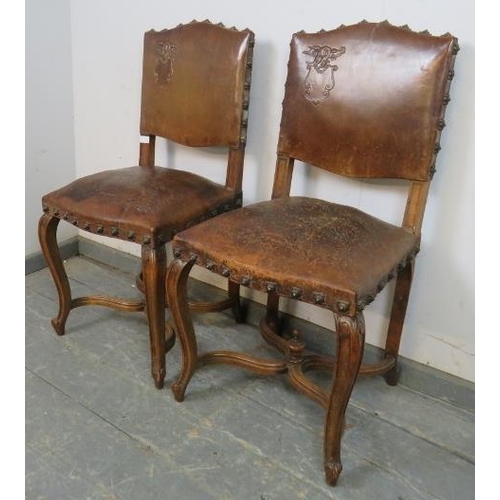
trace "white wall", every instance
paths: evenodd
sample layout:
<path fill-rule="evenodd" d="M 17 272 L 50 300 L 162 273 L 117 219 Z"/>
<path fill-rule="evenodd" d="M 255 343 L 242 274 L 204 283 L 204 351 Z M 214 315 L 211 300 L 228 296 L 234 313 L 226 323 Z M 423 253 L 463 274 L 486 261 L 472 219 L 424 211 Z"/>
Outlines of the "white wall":
<path fill-rule="evenodd" d="M 433 34 L 452 33 L 459 38 L 461 50 L 457 58 L 455 74 L 438 163 L 438 170 L 432 185 L 423 230 L 422 250 L 419 256 L 401 350 L 402 355 L 468 380 L 474 380 L 474 6 L 473 0 L 417 0 L 402 2 L 398 0 L 353 0 L 342 4 L 320 0 L 241 3 L 227 0 L 169 2 L 157 0 L 143 2 L 136 0 L 72 0 L 71 9 L 76 175 L 81 176 L 105 169 L 136 164 L 138 156 L 141 55 L 143 32 L 206 18 L 242 29 L 248 27 L 256 33 L 249 130 L 244 179 L 244 202 L 249 203 L 270 198 L 290 36 L 297 30 L 315 31 L 357 22 L 364 18 L 370 21 L 388 20 L 395 25 L 407 24 L 414 30 L 428 29 Z M 294 181 L 293 193 L 322 196 L 366 210 L 386 220 L 399 224 L 405 201 L 405 192 L 399 183 L 341 181 L 299 165 Z M 159 145 L 157 163 L 185 169 L 202 164 L 203 171 L 216 180 L 223 180 L 222 170 L 216 167 L 223 158 L 213 152 L 188 150 L 178 146 L 167 149 Z M 389 305 L 389 286 L 366 313 L 368 343 L 381 346 Z M 284 309 L 328 327 L 333 323 L 329 312 L 295 302 Z M 138 247 L 124 242 L 108 240 L 109 245 L 139 255 Z M 198 270 L 197 276 L 209 280 L 208 274 Z"/>
<path fill-rule="evenodd" d="M 76 175 L 74 159 L 73 111 L 71 61 L 70 6 L 66 0 L 25 0 L 25 48 L 26 67 L 25 80 L 26 119 L 25 136 L 25 255 L 40 251 L 37 233 L 38 220 L 41 214 L 41 197 L 46 193 L 74 179 Z M 62 241 L 77 234 L 75 228 L 66 224 L 60 224 L 58 239 Z"/>

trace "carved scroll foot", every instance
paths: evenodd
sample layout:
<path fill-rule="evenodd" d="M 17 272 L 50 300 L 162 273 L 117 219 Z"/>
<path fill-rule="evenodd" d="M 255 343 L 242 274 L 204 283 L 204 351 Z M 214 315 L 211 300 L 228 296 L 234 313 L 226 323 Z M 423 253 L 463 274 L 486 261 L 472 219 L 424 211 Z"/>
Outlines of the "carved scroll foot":
<path fill-rule="evenodd" d="M 196 368 L 198 359 L 197 344 L 190 312 L 187 294 L 187 284 L 189 273 L 194 264 L 194 259 L 187 262 L 183 262 L 178 258 L 170 264 L 167 275 L 167 296 L 173 318 L 177 328 L 177 334 L 181 343 L 182 361 L 181 371 L 178 380 L 171 387 L 174 396 L 177 401 L 183 401 L 186 388 Z"/>
<path fill-rule="evenodd" d="M 354 318 L 347 316 L 335 316 L 336 330 L 338 337 L 338 356 L 334 380 L 330 394 L 325 422 L 324 441 L 324 451 L 325 479 L 328 484 L 334 485 L 337 480 L 342 469 L 341 460 L 341 440 L 344 427 L 345 413 L 361 363 L 364 346 L 364 319 L 362 313 L 358 313 Z"/>
<path fill-rule="evenodd" d="M 146 307 L 150 336 L 151 360 L 151 372 L 156 388 L 160 389 L 163 388 L 166 373 L 165 364 L 165 334 L 166 330 L 165 319 L 165 288 L 166 266 L 166 253 L 164 245 L 158 248 L 150 248 L 144 245 L 142 248 L 142 259 Z"/>
<path fill-rule="evenodd" d="M 335 486 L 337 482 L 343 467 L 340 461 L 329 460 L 325 464 L 325 479 L 327 484 L 331 486 Z"/>
<path fill-rule="evenodd" d="M 55 331 L 57 335 L 61 336 L 65 334 L 65 326 L 69 312 L 69 311 L 61 316 L 64 316 L 60 318 L 61 314 L 56 318 L 51 319 L 51 324 Z"/>
<path fill-rule="evenodd" d="M 171 385 L 171 390 L 173 394 L 176 401 L 179 402 L 183 402 L 185 397 L 185 394 L 186 386 L 182 386 L 178 383 L 176 382 Z"/>
<path fill-rule="evenodd" d="M 53 278 L 58 293 L 59 301 L 59 311 L 57 317 L 51 320 L 51 324 L 58 335 L 64 335 L 66 322 L 71 308 L 71 292 L 69 282 L 60 253 L 56 237 L 57 227 L 59 223 L 59 219 L 48 214 L 43 214 L 40 219 L 38 228 L 38 232 L 41 248 Z"/>

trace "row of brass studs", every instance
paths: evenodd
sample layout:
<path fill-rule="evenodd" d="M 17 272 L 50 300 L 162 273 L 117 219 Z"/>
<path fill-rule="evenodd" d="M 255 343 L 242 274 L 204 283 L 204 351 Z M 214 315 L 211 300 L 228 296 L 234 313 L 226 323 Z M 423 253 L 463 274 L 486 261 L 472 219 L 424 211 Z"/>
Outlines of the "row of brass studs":
<path fill-rule="evenodd" d="M 243 109 L 241 122 L 240 143 L 242 146 L 246 146 L 247 135 L 248 119 L 249 99 L 249 95 L 251 83 L 251 79 L 253 63 L 253 50 L 255 43 L 253 34 L 251 34 L 248 46 L 247 60 L 244 87 Z"/>
<path fill-rule="evenodd" d="M 357 302 L 356 307 L 357 311 L 363 311 L 365 307 L 374 301 L 376 295 L 384 288 L 386 284 L 396 276 L 398 272 L 404 269 L 409 261 L 415 257 L 419 250 L 418 248 L 409 253 L 408 257 L 402 260 L 393 271 L 392 271 L 378 283 L 376 291 L 372 294 L 369 294 Z M 313 304 L 320 305 L 325 303 L 326 297 L 324 293 L 316 291 L 312 293 Z M 350 309 L 350 302 L 341 300 L 336 303 L 336 310 L 341 313 L 347 313 Z M 298 300 L 303 296 L 303 290 L 297 287 L 292 287 L 290 291 L 290 298 Z M 264 283 L 267 293 L 277 292 L 279 284 L 275 282 L 269 281 Z M 229 278 L 231 274 L 231 269 L 223 265 L 219 273 L 224 277 Z M 252 280 L 250 276 L 244 276 L 239 280 L 242 286 L 249 286 Z M 217 272 L 215 263 L 211 261 L 206 261 L 206 268 L 212 272 Z M 182 252 L 179 248 L 174 248 L 173 253 L 175 258 L 181 258 Z M 198 260 L 198 256 L 191 252 L 189 260 L 195 262 Z"/>
<path fill-rule="evenodd" d="M 94 231 L 90 223 L 85 222 L 82 226 L 76 218 L 71 218 L 68 213 L 61 214 L 60 210 L 56 209 L 52 212 L 52 216 L 62 219 L 83 230 L 100 235 L 105 235 L 109 232 L 109 236 L 118 237 L 120 233 L 119 228 L 115 226 L 110 227 L 109 231 L 102 225 L 97 225 Z M 211 211 L 210 214 L 213 218 L 221 213 L 229 211 L 234 207 L 236 208 L 242 206 L 242 197 L 241 194 L 235 198 L 234 204 L 226 203 L 222 206 Z M 128 231 L 126 239 L 130 241 L 136 241 L 136 233 L 133 231 Z M 142 238 L 142 245 L 150 245 L 152 240 L 151 236 L 147 235 Z M 157 238 L 157 242 L 161 244 L 165 243 L 171 239 L 163 235 L 158 237 Z M 50 208 L 45 205 L 42 207 L 43 213 L 50 213 Z M 202 217 L 199 222 L 206 220 L 206 217 Z M 171 232 L 172 236 L 178 231 L 174 230 Z"/>
<path fill-rule="evenodd" d="M 109 235 L 115 237 L 119 236 L 119 228 L 115 226 L 111 226 L 108 232 L 105 226 L 101 225 L 96 225 L 93 231 L 90 223 L 86 222 L 83 224 L 79 223 L 78 219 L 75 218 L 71 219 L 69 214 L 65 213 L 61 215 L 60 211 L 56 209 L 52 213 L 53 216 L 59 218 L 68 222 L 77 227 L 86 231 L 100 235 L 106 235 L 109 231 Z M 130 241 L 136 241 L 136 233 L 133 231 L 128 231 L 127 234 L 126 239 Z M 143 244 L 147 245 L 151 243 L 151 236 L 143 236 Z M 49 207 L 43 206 L 43 213 L 49 213 L 50 211 Z"/>
<path fill-rule="evenodd" d="M 312 295 L 314 304 L 320 305 L 325 303 L 326 297 L 324 293 L 320 292 L 313 292 Z M 303 293 L 301 289 L 293 286 L 290 293 L 291 298 L 299 300 Z M 278 291 L 278 283 L 274 282 L 266 282 L 265 285 L 266 291 L 270 293 Z M 229 278 L 231 274 L 231 269 L 224 265 L 221 267 L 220 274 L 224 277 Z M 349 308 L 349 303 L 340 301 L 338 303 L 338 310 L 341 312 L 347 312 Z M 242 286 L 249 286 L 252 280 L 247 276 L 243 276 L 239 281 Z M 211 261 L 207 261 L 205 267 L 212 272 L 217 272 L 215 263 Z M 182 256 L 182 251 L 174 247 L 173 252 L 174 257 L 179 258 Z M 196 262 L 198 258 L 197 254 L 191 253 L 188 260 Z"/>

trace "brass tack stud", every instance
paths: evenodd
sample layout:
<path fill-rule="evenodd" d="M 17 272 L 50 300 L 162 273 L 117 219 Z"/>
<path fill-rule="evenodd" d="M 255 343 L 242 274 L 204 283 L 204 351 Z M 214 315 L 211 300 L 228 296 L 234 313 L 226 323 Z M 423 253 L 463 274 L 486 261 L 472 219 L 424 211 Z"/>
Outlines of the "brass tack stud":
<path fill-rule="evenodd" d="M 84 230 L 89 231 L 90 229 L 90 225 L 89 223 L 85 223 L 83 227 Z"/>
<path fill-rule="evenodd" d="M 134 232 L 133 231 L 129 231 L 127 234 L 127 239 L 131 241 L 134 240 L 135 240 L 136 236 Z"/>
<path fill-rule="evenodd" d="M 72 223 L 74 226 L 78 226 L 78 221 L 77 219 L 73 219 Z"/>
<path fill-rule="evenodd" d="M 60 214 L 59 210 L 56 209 L 53 213 L 54 216 L 58 217 Z"/>
<path fill-rule="evenodd" d="M 175 248 L 174 247 L 173 252 L 174 257 L 179 258 L 181 255 L 181 251 L 179 250 L 181 249 Z"/>
<path fill-rule="evenodd" d="M 361 301 L 358 301 L 357 306 L 357 310 L 359 311 L 363 311 L 365 307 L 366 304 L 365 303 L 363 300 L 359 300 Z"/>
<path fill-rule="evenodd" d="M 251 280 L 250 279 L 249 277 L 245 276 L 241 278 L 241 283 L 243 286 L 247 286 L 249 285 Z"/>
<path fill-rule="evenodd" d="M 272 292 L 276 291 L 277 287 L 277 284 L 274 282 L 267 282 L 266 287 L 267 292 Z"/>
<path fill-rule="evenodd" d="M 301 297 L 302 295 L 302 291 L 300 288 L 294 287 L 291 290 L 291 297 L 295 299 L 297 299 Z"/>
<path fill-rule="evenodd" d="M 434 147 L 434 152 L 435 154 L 439 153 L 439 152 L 441 149 L 441 145 L 438 143 L 436 143 Z"/>
<path fill-rule="evenodd" d="M 111 230 L 111 235 L 116 236 L 119 234 L 119 231 L 117 227 L 112 227 Z"/>
<path fill-rule="evenodd" d="M 445 128 L 446 124 L 444 120 L 445 119 L 440 119 L 438 122 L 438 130 L 442 131 Z"/>
<path fill-rule="evenodd" d="M 231 272 L 230 269 L 224 266 L 225 267 L 223 267 L 221 272 L 222 276 L 227 277 L 229 277 Z"/>
<path fill-rule="evenodd" d="M 43 208 L 42 209 L 44 213 L 48 213 L 49 211 L 49 207 L 45 205 L 41 207 Z"/>
<path fill-rule="evenodd" d="M 319 304 L 324 303 L 325 299 L 325 295 L 323 293 L 319 292 L 314 292 L 313 295 L 313 300 L 315 304 Z"/>
<path fill-rule="evenodd" d="M 208 261 L 206 264 L 206 268 L 211 271 L 214 271 L 215 267 L 215 264 L 212 262 Z"/>
<path fill-rule="evenodd" d="M 64 221 L 65 220 L 68 220 L 69 216 L 69 214 L 65 213 L 63 216 Z"/>
<path fill-rule="evenodd" d="M 145 245 L 149 245 L 151 244 L 151 240 L 150 236 L 144 236 L 143 239 L 143 244 Z"/>
<path fill-rule="evenodd" d="M 443 98 L 443 105 L 447 105 L 450 101 L 451 99 L 449 95 L 445 95 Z"/>
<path fill-rule="evenodd" d="M 104 230 L 104 227 L 102 226 L 97 226 L 96 232 L 99 234 L 103 234 Z"/>
<path fill-rule="evenodd" d="M 345 301 L 338 301 L 337 304 L 337 308 L 339 312 L 343 313 L 348 312 L 349 308 L 349 303 Z"/>

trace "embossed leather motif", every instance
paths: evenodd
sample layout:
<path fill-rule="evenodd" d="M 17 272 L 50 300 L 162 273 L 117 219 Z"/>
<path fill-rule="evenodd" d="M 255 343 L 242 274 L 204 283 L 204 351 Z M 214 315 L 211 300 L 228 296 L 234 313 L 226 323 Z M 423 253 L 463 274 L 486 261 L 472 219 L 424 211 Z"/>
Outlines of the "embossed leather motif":
<path fill-rule="evenodd" d="M 156 82 L 161 85 L 167 85 L 172 78 L 174 73 L 173 64 L 176 46 L 168 42 L 158 42 L 156 49 L 158 56 L 157 64 L 155 70 Z"/>
<path fill-rule="evenodd" d="M 335 87 L 334 73 L 339 67 L 332 62 L 345 53 L 345 47 L 343 46 L 339 49 L 330 47 L 326 45 L 312 45 L 303 54 L 313 56 L 313 60 L 306 63 L 308 72 L 304 82 L 304 94 L 307 100 L 315 104 L 325 101 L 329 96 L 331 90 Z"/>

